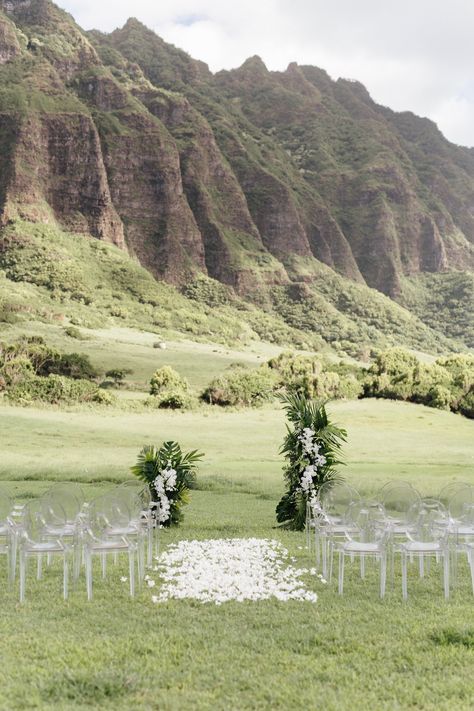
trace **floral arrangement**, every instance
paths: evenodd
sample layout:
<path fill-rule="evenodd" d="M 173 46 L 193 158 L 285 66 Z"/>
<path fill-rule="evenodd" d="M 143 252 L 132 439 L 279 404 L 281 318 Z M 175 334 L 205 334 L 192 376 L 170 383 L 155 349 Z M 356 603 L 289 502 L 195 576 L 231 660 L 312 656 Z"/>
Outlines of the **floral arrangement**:
<path fill-rule="evenodd" d="M 130 468 L 133 474 L 148 484 L 152 500 L 155 504 L 155 516 L 158 524 L 166 526 L 179 523 L 183 519 L 182 507 L 189 502 L 189 490 L 195 486 L 197 464 L 204 455 L 196 450 L 184 453 L 178 443 L 171 441 L 166 441 L 160 448 L 150 445 L 143 447 L 138 456 L 137 464 Z"/>
<path fill-rule="evenodd" d="M 307 502 L 316 507 L 319 488 L 324 482 L 340 480 L 336 467 L 344 463 L 340 459 L 340 452 L 347 435 L 346 431 L 333 424 L 329 420 L 324 403 L 314 401 L 299 393 L 291 393 L 281 397 L 287 418 L 291 424 L 287 426 L 287 433 L 280 452 L 285 455 L 287 463 L 284 469 L 284 474 L 287 484 L 287 490 L 278 504 L 276 511 L 278 522 L 288 528 L 295 530 L 301 530 L 305 527 Z"/>

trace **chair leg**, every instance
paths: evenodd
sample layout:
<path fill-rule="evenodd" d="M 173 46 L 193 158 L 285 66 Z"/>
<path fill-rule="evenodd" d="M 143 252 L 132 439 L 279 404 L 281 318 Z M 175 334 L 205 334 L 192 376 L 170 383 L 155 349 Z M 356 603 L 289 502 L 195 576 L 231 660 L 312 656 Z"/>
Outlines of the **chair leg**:
<path fill-rule="evenodd" d="M 150 566 L 152 565 L 153 547 L 153 530 L 150 524 L 151 523 L 148 523 L 147 528 L 147 565 Z"/>
<path fill-rule="evenodd" d="M 344 574 L 344 552 L 340 550 L 339 555 L 339 564 L 338 587 L 338 591 L 341 596 L 343 594 Z"/>
<path fill-rule="evenodd" d="M 133 597 L 135 593 L 135 556 L 133 550 L 129 549 L 129 569 L 130 591 L 130 596 Z"/>
<path fill-rule="evenodd" d="M 363 553 L 361 554 L 360 555 L 360 573 L 361 579 L 365 579 L 365 557 Z"/>
<path fill-rule="evenodd" d="M 42 556 L 40 553 L 37 558 L 37 579 L 40 580 L 42 579 Z"/>
<path fill-rule="evenodd" d="M 13 533 L 11 543 L 11 576 L 12 584 L 15 580 L 16 572 L 16 562 L 17 558 L 18 542 L 16 533 Z"/>
<path fill-rule="evenodd" d="M 443 569 L 444 587 L 444 591 L 445 599 L 449 598 L 450 591 L 449 568 L 449 551 L 445 550 L 443 556 Z"/>
<path fill-rule="evenodd" d="M 19 563 L 19 568 L 20 590 L 20 602 L 24 602 L 25 598 L 26 569 L 27 561 L 26 556 L 22 550 L 20 550 Z"/>
<path fill-rule="evenodd" d="M 101 553 L 102 576 L 103 579 L 107 578 L 106 577 L 106 570 L 107 562 L 106 553 Z"/>
<path fill-rule="evenodd" d="M 402 576 L 402 591 L 403 599 L 407 599 L 408 595 L 407 588 L 407 556 L 405 552 L 402 552 L 401 556 Z"/>
<path fill-rule="evenodd" d="M 92 557 L 90 551 L 84 551 L 85 563 L 86 581 L 87 597 L 89 601 L 92 600 Z"/>
<path fill-rule="evenodd" d="M 64 553 L 63 568 L 63 597 L 65 601 L 68 597 L 68 586 L 69 572 L 69 568 L 68 553 L 66 552 Z"/>
<path fill-rule="evenodd" d="M 420 578 L 424 578 L 425 567 L 424 566 L 424 556 L 425 555 L 421 554 L 419 556 L 419 574 Z"/>
<path fill-rule="evenodd" d="M 473 595 L 474 595 L 474 563 L 473 554 L 472 550 L 469 550 L 467 556 L 468 554 L 468 561 L 470 569 L 471 578 L 471 582 Z"/>
<path fill-rule="evenodd" d="M 324 535 L 321 537 L 322 547 L 322 571 L 323 577 L 327 578 L 328 577 L 327 572 L 328 574 L 327 563 L 327 548 L 328 546 L 327 541 L 327 537 L 328 536 Z"/>
<path fill-rule="evenodd" d="M 380 558 L 380 597 L 383 599 L 385 595 L 386 583 L 387 559 L 386 552 L 383 552 Z"/>

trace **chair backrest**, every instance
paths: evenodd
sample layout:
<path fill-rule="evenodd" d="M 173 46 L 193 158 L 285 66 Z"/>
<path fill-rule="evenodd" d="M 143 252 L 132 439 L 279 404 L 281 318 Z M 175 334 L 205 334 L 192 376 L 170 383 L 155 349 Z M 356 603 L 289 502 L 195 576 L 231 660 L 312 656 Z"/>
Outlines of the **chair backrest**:
<path fill-rule="evenodd" d="M 40 542 L 45 531 L 42 521 L 43 515 L 41 500 L 34 500 L 25 505 L 22 511 L 21 520 L 21 524 L 22 530 L 28 539 L 36 542 Z M 62 509 L 59 504 L 56 509 L 56 514 L 60 519 L 64 520 L 66 516 L 65 512 L 60 510 Z"/>
<path fill-rule="evenodd" d="M 450 500 L 458 491 L 470 486 L 470 484 L 466 482 L 458 481 L 452 481 L 448 483 L 448 484 L 441 488 L 437 497 L 447 508 Z"/>
<path fill-rule="evenodd" d="M 10 498 L 9 494 L 4 486 L 0 486 L 0 525 L 6 524 L 7 520 L 10 515 L 12 511 L 13 505 L 12 499 Z"/>
<path fill-rule="evenodd" d="M 387 515 L 392 521 L 403 522 L 407 521 L 410 510 L 415 504 L 421 500 L 421 496 L 417 491 L 409 482 L 403 481 L 393 481 L 384 485 L 379 492 L 377 498 L 384 507 Z"/>
<path fill-rule="evenodd" d="M 127 495 L 131 497 L 131 501 L 134 502 L 137 497 L 139 499 L 141 510 L 147 510 L 151 501 L 151 497 L 150 488 L 148 484 L 139 480 L 135 479 L 133 480 L 128 480 L 124 482 L 117 487 L 117 491 L 121 494 Z"/>
<path fill-rule="evenodd" d="M 462 486 L 458 486 L 456 489 L 452 488 L 450 497 L 447 503 L 448 512 L 452 520 L 462 522 L 468 520 L 472 520 L 473 516 L 474 498 L 474 489 L 471 485 L 467 484 Z"/>
<path fill-rule="evenodd" d="M 409 519 L 413 525 L 414 537 L 421 541 L 437 541 L 447 536 L 449 524 L 449 517 L 447 509 L 438 499 L 430 498 L 423 498 L 412 506 L 409 515 Z"/>
<path fill-rule="evenodd" d="M 326 482 L 319 488 L 318 497 L 324 512 L 330 519 L 339 520 L 343 520 L 351 504 L 360 500 L 360 495 L 354 488 L 344 482 Z"/>
<path fill-rule="evenodd" d="M 50 488 L 41 498 L 42 504 L 42 513 L 47 522 L 53 525 L 74 524 L 81 510 L 85 500 L 84 492 L 80 486 L 73 482 L 59 483 Z"/>
<path fill-rule="evenodd" d="M 99 536 L 108 530 L 113 529 L 123 529 L 128 527 L 133 519 L 125 497 L 115 495 L 116 489 L 113 490 L 102 495 L 91 501 L 87 508 L 87 517 L 88 523 L 94 534 Z"/>
<path fill-rule="evenodd" d="M 389 522 L 383 505 L 378 501 L 366 499 L 361 499 L 350 504 L 345 516 L 348 527 L 348 534 L 351 538 L 366 542 L 377 542 L 388 537 L 389 531 Z"/>

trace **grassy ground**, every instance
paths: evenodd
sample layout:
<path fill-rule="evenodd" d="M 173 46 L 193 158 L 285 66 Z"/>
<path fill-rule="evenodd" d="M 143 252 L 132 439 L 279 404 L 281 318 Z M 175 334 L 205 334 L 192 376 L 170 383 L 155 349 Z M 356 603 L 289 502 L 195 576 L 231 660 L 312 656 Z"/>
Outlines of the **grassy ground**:
<path fill-rule="evenodd" d="M 217 375 L 236 362 L 253 368 L 281 352 L 282 348 L 268 344 L 256 342 L 249 347 L 237 349 L 217 344 L 198 343 L 185 340 L 166 340 L 166 349 L 153 348 L 154 344 L 162 340 L 155 333 L 120 327 L 104 329 L 80 329 L 84 341 L 69 337 L 62 326 L 32 322 L 26 326 L 22 324 L 9 327 L 1 335 L 6 340 L 13 341 L 24 335 L 41 335 L 49 345 L 63 352 L 76 351 L 88 355 L 95 367 L 105 372 L 114 368 L 129 368 L 133 372 L 126 377 L 125 382 L 136 385 L 138 390 L 148 390 L 150 378 L 156 369 L 164 365 L 170 365 L 188 380 L 192 388 L 199 392 Z"/>
<path fill-rule="evenodd" d="M 471 622 L 474 603 L 465 564 L 461 569 L 458 586 L 450 602 L 444 603 L 437 566 L 423 582 L 411 570 L 407 605 L 401 602 L 399 573 L 384 602 L 378 600 L 376 572 L 371 569 L 365 583 L 349 567 L 344 598 L 339 598 L 333 585 L 325 587 L 313 577 L 306 583 L 320 595 L 317 604 L 291 602 L 231 603 L 218 607 L 177 600 L 154 607 L 149 590 L 143 590 L 131 601 L 119 576 L 126 574 L 124 561 L 102 582 L 96 570 L 93 603 L 86 603 L 83 578 L 67 603 L 61 600 L 61 570 L 54 564 L 39 583 L 29 575 L 26 605 L 19 607 L 16 593 L 8 593 L 2 581 L 0 628 L 3 650 L 0 672 L 0 708 L 9 711 L 24 709 L 135 709 L 180 710 L 314 709 L 335 710 L 382 709 L 471 710 L 474 704 L 474 626 Z M 273 537 L 282 541 L 302 566 L 311 564 L 301 534 L 275 530 L 274 508 L 282 489 L 281 462 L 277 452 L 284 430 L 283 414 L 277 409 L 215 412 L 129 414 L 93 412 L 65 412 L 0 407 L 1 455 L 0 476 L 20 499 L 39 494 L 55 479 L 79 479 L 90 496 L 126 477 L 140 444 L 172 437 L 206 452 L 198 491 L 194 491 L 182 528 L 164 533 L 164 543 L 181 538 L 250 536 Z M 436 493 L 440 486 L 453 478 L 474 481 L 473 423 L 458 416 L 402 403 L 363 401 L 330 405 L 335 419 L 349 430 L 347 478 L 368 494 L 389 478 L 409 478 L 426 493 Z"/>

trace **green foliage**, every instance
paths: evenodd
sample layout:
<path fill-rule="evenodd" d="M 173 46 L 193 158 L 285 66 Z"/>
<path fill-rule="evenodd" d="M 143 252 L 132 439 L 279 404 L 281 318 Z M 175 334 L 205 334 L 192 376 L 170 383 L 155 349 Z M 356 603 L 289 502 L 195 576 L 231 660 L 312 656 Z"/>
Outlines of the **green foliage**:
<path fill-rule="evenodd" d="M 73 379 L 58 375 L 51 374 L 46 377 L 31 375 L 25 377 L 10 386 L 7 390 L 7 397 L 12 402 L 23 405 L 40 402 L 58 405 L 68 405 L 76 403 L 92 403 L 109 405 L 114 403 L 114 398 L 108 393 L 100 389 L 98 385 L 87 380 Z"/>
<path fill-rule="evenodd" d="M 87 340 L 87 336 L 84 335 L 81 331 L 81 330 L 74 326 L 69 326 L 64 329 L 64 333 L 71 338 L 78 340 Z"/>
<path fill-rule="evenodd" d="M 111 404 L 115 401 L 111 396 L 100 389 L 94 380 L 98 374 L 86 356 L 77 353 L 63 354 L 47 346 L 42 338 L 29 337 L 12 344 L 0 342 L 0 390 L 6 390 L 9 400 L 22 404 L 32 403 L 36 401 L 54 404 L 70 404 L 75 402 Z"/>
<path fill-rule="evenodd" d="M 180 445 L 173 441 L 167 441 L 159 448 L 152 445 L 144 446 L 138 456 L 137 463 L 130 468 L 133 474 L 148 484 L 152 498 L 158 505 L 158 521 L 167 526 L 179 523 L 183 518 L 182 507 L 189 502 L 189 489 L 195 487 L 197 466 L 204 455 L 196 450 L 183 452 Z M 168 473 L 172 473 L 170 480 L 168 477 Z M 167 487 L 167 481 L 171 483 Z"/>
<path fill-rule="evenodd" d="M 281 397 L 288 422 L 286 436 L 280 451 L 288 462 L 283 469 L 287 488 L 276 509 L 278 523 L 293 530 L 304 530 L 307 504 L 310 498 L 316 495 L 323 483 L 340 479 L 337 469 L 341 464 L 341 450 L 347 436 L 346 431 L 332 423 L 328 417 L 324 403 L 312 400 L 299 393 L 292 393 Z M 318 454 L 310 453 L 305 446 L 303 440 L 305 431 L 311 433 L 311 440 L 318 450 Z M 309 485 L 305 486 L 302 479 L 310 467 L 311 481 Z M 319 454 L 323 457 L 322 463 L 317 463 Z"/>
<path fill-rule="evenodd" d="M 179 410 L 190 409 L 193 404 L 193 398 L 189 392 L 178 387 L 174 387 L 170 386 L 161 390 L 157 394 L 150 397 L 145 400 L 145 405 L 151 408 L 166 409 L 175 409 Z"/>
<path fill-rule="evenodd" d="M 150 381 L 150 394 L 153 396 L 147 400 L 147 405 L 155 407 L 173 409 L 182 409 L 189 408 L 193 402 L 190 394 L 188 381 L 184 378 L 171 367 L 166 365 L 156 370 Z"/>
<path fill-rule="evenodd" d="M 283 352 L 277 357 L 270 360 L 268 366 L 278 373 L 280 386 L 304 395 L 309 398 L 314 398 L 325 400 L 344 398 L 353 399 L 358 398 L 363 392 L 361 381 L 363 371 L 360 367 L 335 363 L 322 358 L 297 354 L 289 352 Z"/>
<path fill-rule="evenodd" d="M 182 377 L 170 366 L 165 365 L 156 370 L 150 381 L 150 395 L 158 395 L 165 390 L 173 389 L 185 391 L 188 391 L 189 385 L 186 379 Z"/>
<path fill-rule="evenodd" d="M 213 279 L 211 279 L 203 275 L 198 275 L 194 280 L 186 283 L 182 288 L 182 293 L 188 298 L 212 307 L 226 305 L 231 303 L 237 300 L 230 288 Z"/>
<path fill-rule="evenodd" d="M 402 292 L 400 298 L 400 302 L 430 327 L 444 333 L 450 337 L 464 343 L 470 348 L 474 348 L 474 273 L 457 271 L 452 273 L 424 274 L 404 279 L 402 283 Z"/>
<path fill-rule="evenodd" d="M 370 397 L 381 397 L 411 401 L 442 409 L 450 409 L 454 412 L 458 412 L 470 418 L 474 417 L 474 356 L 463 354 L 454 354 L 450 356 L 439 358 L 432 364 L 421 363 L 416 356 L 399 348 L 379 353 L 369 370 L 364 385 L 364 395 Z"/>
<path fill-rule="evenodd" d="M 124 380 L 126 376 L 133 373 L 132 369 L 128 368 L 123 368 L 119 369 L 116 368 L 109 370 L 105 373 L 106 377 L 112 379 L 116 385 L 121 384 Z"/>
<path fill-rule="evenodd" d="M 257 369 L 248 369 L 236 366 L 214 379 L 209 385 L 203 394 L 203 399 L 210 403 L 225 406 L 258 406 L 273 399 L 277 383 L 277 378 L 270 368 L 263 366 Z"/>

